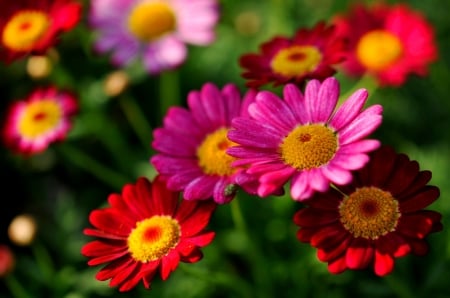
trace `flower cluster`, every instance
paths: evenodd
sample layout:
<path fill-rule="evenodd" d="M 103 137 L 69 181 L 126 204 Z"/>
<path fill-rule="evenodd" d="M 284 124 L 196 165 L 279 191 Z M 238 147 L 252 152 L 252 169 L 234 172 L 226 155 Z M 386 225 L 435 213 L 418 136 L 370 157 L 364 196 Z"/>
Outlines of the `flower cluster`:
<path fill-rule="evenodd" d="M 328 264 L 328 270 L 333 274 L 371 266 L 376 275 L 385 276 L 393 271 L 395 259 L 409 254 L 424 255 L 428 248 L 426 236 L 442 229 L 440 212 L 424 210 L 440 196 L 439 188 L 429 184 L 432 172 L 420 169 L 418 163 L 372 135 L 383 123 L 383 105 L 370 101 L 373 90 L 363 87 L 341 95 L 341 84 L 336 75 L 339 71 L 350 77 L 373 77 L 378 87 L 400 87 L 411 74 L 426 75 L 428 66 L 438 58 L 432 27 L 423 16 L 406 5 L 377 4 L 373 6 L 356 5 L 346 14 L 336 15 L 329 24 L 322 20 L 311 28 L 301 27 L 291 37 L 278 35 L 260 45 L 260 53 L 244 53 L 236 63 L 242 67 L 245 90 L 232 82 L 221 87 L 209 81 L 187 94 L 186 105 L 171 106 L 164 115 L 160 126 L 152 130 L 150 164 L 156 173 L 152 178 L 140 176 L 135 183 L 125 183 L 121 192 L 108 195 L 108 206 L 90 212 L 89 221 L 93 227 L 84 229 L 84 235 L 96 238 L 80 249 L 90 266 L 104 265 L 95 277 L 122 291 L 129 291 L 141 283 L 148 289 L 157 274 L 165 281 L 181 262 L 194 263 L 203 259 L 202 248 L 210 244 L 218 231 L 208 231 L 207 227 L 216 209 L 239 199 L 241 193 L 260 198 L 285 195 L 299 205 L 292 220 L 298 228 L 297 239 L 317 249 L 317 259 Z M 188 45 L 208 46 L 216 40 L 215 28 L 219 20 L 220 8 L 216 0 L 91 0 L 87 12 L 87 25 L 94 38 L 92 48 L 97 56 L 110 56 L 113 66 L 122 69 L 138 62 L 151 77 L 181 67 L 188 57 Z M 6 115 L 2 136 L 5 146 L 19 155 L 29 156 L 44 152 L 51 144 L 65 141 L 82 107 L 74 92 L 55 85 L 37 88 L 25 98 L 12 103 Z M 21 0 L 19 5 L 10 5 L 0 13 L 0 59 L 7 63 L 32 55 L 43 55 L 58 42 L 60 35 L 74 28 L 81 18 L 81 4 L 71 0 L 41 1 Z M 128 84 L 128 77 L 120 71 L 118 93 L 122 92 Z"/>

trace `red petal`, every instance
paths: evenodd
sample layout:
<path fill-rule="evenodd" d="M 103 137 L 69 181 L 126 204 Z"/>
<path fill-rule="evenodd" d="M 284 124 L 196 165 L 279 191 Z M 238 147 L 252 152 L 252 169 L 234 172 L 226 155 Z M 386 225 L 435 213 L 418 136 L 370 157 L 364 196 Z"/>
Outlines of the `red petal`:
<path fill-rule="evenodd" d="M 415 213 L 406 214 L 402 215 L 398 224 L 397 229 L 398 232 L 409 237 L 422 239 L 423 238 L 430 233 L 435 221 L 434 214 L 438 214 L 438 213 L 430 211 L 423 210 Z"/>
<path fill-rule="evenodd" d="M 317 193 L 310 199 L 303 202 L 313 208 L 331 210 L 338 210 L 338 206 L 342 199 L 342 194 L 341 194 L 337 191 L 331 188 L 325 193 Z"/>
<path fill-rule="evenodd" d="M 115 240 L 126 241 L 127 239 L 127 237 L 123 236 L 119 236 L 106 233 L 106 232 L 94 229 L 91 229 L 87 228 L 83 230 L 83 233 L 88 236 L 92 236 L 101 238 L 106 239 Z"/>
<path fill-rule="evenodd" d="M 330 211 L 322 209 L 322 210 L 309 207 L 300 210 L 296 212 L 293 219 L 295 224 L 302 227 L 312 227 L 319 226 L 335 222 L 339 219 L 339 215 L 337 211 Z"/>
<path fill-rule="evenodd" d="M 95 256 L 99 256 L 111 253 L 116 253 L 125 250 L 127 250 L 127 246 L 121 243 L 118 246 L 118 243 L 113 241 L 107 241 L 109 242 L 101 241 L 93 241 L 86 244 L 82 247 L 81 252 L 84 256 L 90 257 Z"/>
<path fill-rule="evenodd" d="M 296 235 L 299 241 L 306 243 L 308 243 L 310 242 L 312 237 L 320 230 L 316 228 L 304 228 L 302 227 L 297 233 Z"/>
<path fill-rule="evenodd" d="M 361 269 L 366 268 L 373 259 L 374 249 L 371 245 L 369 240 L 360 237 L 355 239 L 351 242 L 349 247 L 346 253 L 346 261 L 348 268 L 353 269 Z"/>
<path fill-rule="evenodd" d="M 153 180 L 151 187 L 151 198 L 149 202 L 152 210 L 154 210 L 155 214 L 161 214 L 174 215 L 176 209 L 179 203 L 179 192 L 175 192 L 171 191 L 167 188 L 167 183 L 163 177 L 159 175 Z"/>
<path fill-rule="evenodd" d="M 394 197 L 409 187 L 413 182 L 416 178 L 419 172 L 419 164 L 415 161 L 410 161 L 406 155 L 400 154 L 397 159 L 393 171 L 390 175 L 388 180 L 383 188 L 391 192 Z"/>
<path fill-rule="evenodd" d="M 397 154 L 391 147 L 385 146 L 381 146 L 378 150 L 374 152 L 368 166 L 364 168 L 367 172 L 368 177 L 365 178 L 366 185 L 372 185 L 378 187 L 382 187 L 388 179 L 396 161 Z"/>
<path fill-rule="evenodd" d="M 180 222 L 182 229 L 182 237 L 189 237 L 198 233 L 205 228 L 208 224 L 211 216 L 217 206 L 218 205 L 211 201 L 189 201 L 183 200 L 177 213 L 175 217 Z M 191 205 L 194 204 L 194 206 Z"/>
<path fill-rule="evenodd" d="M 440 193 L 439 189 L 434 186 L 425 186 L 420 192 L 415 194 L 411 197 L 403 199 L 400 203 L 400 210 L 402 213 L 407 212 L 411 212 L 423 209 L 435 201 L 439 197 Z"/>
<path fill-rule="evenodd" d="M 314 247 L 325 247 L 334 246 L 336 239 L 343 239 L 349 234 L 346 232 L 337 225 L 330 225 L 324 227 L 317 231 L 317 232 L 311 239 L 311 245 Z"/>
<path fill-rule="evenodd" d="M 410 253 L 411 248 L 408 242 L 404 238 L 400 236 L 395 233 L 389 233 L 384 236 L 379 238 L 376 243 L 377 250 L 383 253 L 392 255 L 395 257 L 402 257 Z"/>
<path fill-rule="evenodd" d="M 374 269 L 375 274 L 379 276 L 384 276 L 388 274 L 393 270 L 394 266 L 394 259 L 391 255 L 387 254 L 380 253 L 378 250 L 375 250 Z"/>
<path fill-rule="evenodd" d="M 211 243 L 215 236 L 215 232 L 211 232 L 213 231 L 209 232 L 206 232 L 202 234 L 195 237 L 191 237 L 183 239 L 187 242 L 190 243 L 191 243 L 199 247 L 203 247 Z"/>
<path fill-rule="evenodd" d="M 128 257 L 125 257 L 118 259 L 114 262 L 111 262 L 111 263 L 107 265 L 96 274 L 96 278 L 101 281 L 103 281 L 111 278 L 116 275 L 120 272 L 124 270 L 128 267 L 132 265 L 134 263 L 136 263 L 132 258 Z"/>
<path fill-rule="evenodd" d="M 131 219 L 126 217 L 115 209 L 108 208 L 108 209 L 97 210 L 93 210 L 90 214 L 89 219 L 92 225 L 108 234 L 110 234 L 124 237 L 128 237 L 129 234 L 132 228 L 134 228 L 135 222 Z"/>
<path fill-rule="evenodd" d="M 162 280 L 166 280 L 169 277 L 170 273 L 176 269 L 179 263 L 180 259 L 178 252 L 174 249 L 169 252 L 169 254 L 162 258 L 160 270 Z"/>
<path fill-rule="evenodd" d="M 406 197 L 416 193 L 417 192 L 422 188 L 431 180 L 432 176 L 431 171 L 420 171 L 413 183 L 411 184 L 409 188 L 405 189 L 404 192 L 401 193 L 397 195 L 397 199 L 402 200 L 402 197 Z"/>
<path fill-rule="evenodd" d="M 347 236 L 344 240 L 340 241 L 338 245 L 333 247 L 319 248 L 318 247 L 317 256 L 320 261 L 327 262 L 343 255 L 347 249 L 350 242 L 353 238 L 349 235 L 347 235 Z"/>
<path fill-rule="evenodd" d="M 328 263 L 328 268 L 329 272 L 333 274 L 337 274 L 341 273 L 347 269 L 347 265 L 345 256 L 343 256 L 339 258 Z"/>

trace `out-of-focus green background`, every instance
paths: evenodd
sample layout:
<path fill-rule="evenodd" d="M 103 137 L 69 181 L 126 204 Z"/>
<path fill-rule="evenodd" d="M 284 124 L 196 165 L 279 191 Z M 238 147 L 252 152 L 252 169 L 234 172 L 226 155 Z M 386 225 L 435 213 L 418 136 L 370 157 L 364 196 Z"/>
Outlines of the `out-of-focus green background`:
<path fill-rule="evenodd" d="M 16 266 L 8 279 L 0 279 L 0 297 L 17 297 L 7 289 L 22 287 L 32 297 L 80 298 L 85 297 L 272 297 L 450 297 L 450 251 L 448 230 L 450 209 L 450 150 L 450 56 L 450 21 L 448 16 L 450 1 L 406 1 L 412 8 L 421 12 L 435 28 L 439 60 L 431 65 L 429 75 L 421 78 L 412 75 L 402 87 L 378 89 L 370 95 L 369 104 L 380 103 L 384 106 L 384 121 L 374 136 L 418 161 L 422 169 L 433 171 L 432 183 L 441 188 L 441 197 L 429 208 L 443 213 L 444 232 L 429 235 L 430 253 L 423 257 L 409 256 L 397 260 L 394 272 L 385 278 L 376 277 L 371 270 L 349 271 L 339 275 L 329 275 L 325 264 L 317 261 L 314 248 L 297 241 L 292 216 L 302 206 L 286 196 L 262 199 L 241 194 L 238 198 L 249 237 L 236 227 L 230 204 L 219 206 L 209 227 L 217 232 L 212 244 L 203 249 L 205 259 L 195 264 L 182 264 L 165 283 L 155 278 L 151 291 L 147 291 L 140 285 L 130 292 L 124 294 L 93 278 L 100 267 L 89 267 L 80 252 L 81 247 L 92 239 L 81 234 L 84 227 L 89 227 L 88 216 L 91 211 L 104 205 L 109 194 L 120 191 L 123 183 L 135 181 L 138 176 L 153 177 L 154 172 L 148 161 L 154 152 L 150 147 L 152 127 L 160 126 L 162 114 L 170 104 L 184 105 L 187 92 L 199 89 L 205 82 L 212 82 L 221 87 L 227 83 L 234 83 L 246 91 L 237 60 L 244 53 L 257 51 L 259 44 L 278 34 L 291 35 L 300 27 L 310 27 L 320 20 L 328 21 L 337 13 L 345 13 L 351 1 L 315 0 L 222 0 L 216 43 L 206 47 L 190 46 L 188 59 L 181 69 L 150 77 L 137 65 L 125 69 L 131 79 L 128 89 L 117 97 L 108 97 L 103 90 L 104 79 L 114 70 L 107 55 L 99 56 L 92 52 L 93 34 L 86 25 L 88 1 L 84 2 L 84 16 L 77 28 L 64 35 L 55 50 L 59 56 L 47 78 L 32 79 L 26 72 L 27 58 L 0 68 L 1 117 L 12 100 L 23 97 L 36 87 L 52 84 L 73 90 L 79 94 L 80 112 L 75 119 L 75 126 L 65 143 L 52 145 L 45 153 L 26 159 L 14 155 L 1 146 L 1 171 L 0 244 L 8 244 L 15 254 Z M 34 215 L 38 228 L 36 238 L 30 246 L 19 246 L 9 240 L 7 230 L 12 218 L 23 213 Z M 338 72 L 342 93 L 348 90 L 357 82 Z"/>

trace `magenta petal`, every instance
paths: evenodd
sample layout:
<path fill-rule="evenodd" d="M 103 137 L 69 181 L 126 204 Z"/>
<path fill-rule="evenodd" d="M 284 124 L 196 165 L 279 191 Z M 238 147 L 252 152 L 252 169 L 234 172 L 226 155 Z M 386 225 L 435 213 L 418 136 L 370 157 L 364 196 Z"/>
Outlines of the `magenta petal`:
<path fill-rule="evenodd" d="M 305 112 L 306 110 L 304 103 L 304 97 L 302 93 L 298 87 L 293 84 L 288 84 L 283 88 L 283 93 L 284 99 L 293 112 L 296 119 L 299 124 L 305 124 L 309 122 L 309 119 Z"/>
<path fill-rule="evenodd" d="M 197 178 L 188 184 L 184 192 L 184 198 L 188 200 L 201 200 L 208 199 L 212 198 L 213 194 L 213 190 L 219 178 L 210 176 L 202 176 Z"/>
<path fill-rule="evenodd" d="M 332 163 L 320 169 L 322 170 L 322 171 L 325 176 L 326 177 L 331 181 L 337 184 L 338 185 L 344 185 L 350 183 L 352 180 L 352 175 L 349 171 L 336 166 L 335 167 Z"/>
<path fill-rule="evenodd" d="M 340 144 L 348 144 L 355 141 L 367 136 L 378 128 L 382 121 L 382 117 L 381 114 L 383 109 L 381 105 L 375 105 L 370 107 L 365 110 L 348 125 L 342 128 L 338 133 L 340 141 Z"/>
<path fill-rule="evenodd" d="M 320 83 L 319 81 L 314 79 L 315 80 L 308 81 L 310 82 L 306 85 L 305 92 L 305 108 L 306 108 L 305 112 L 308 116 L 308 122 L 316 122 L 314 121 L 313 121 L 315 114 L 315 105 L 317 104 L 318 100 L 318 95 L 320 87 Z"/>
<path fill-rule="evenodd" d="M 312 112 L 312 122 L 327 122 L 329 118 L 334 110 L 338 99 L 340 90 L 339 83 L 333 76 L 324 80 L 321 85 L 318 93 L 317 100 L 310 108 Z"/>
<path fill-rule="evenodd" d="M 334 115 L 330 121 L 330 125 L 336 130 L 338 131 L 353 121 L 360 112 L 364 105 L 368 96 L 367 90 L 363 89 L 359 89 L 352 94 L 339 108 Z"/>

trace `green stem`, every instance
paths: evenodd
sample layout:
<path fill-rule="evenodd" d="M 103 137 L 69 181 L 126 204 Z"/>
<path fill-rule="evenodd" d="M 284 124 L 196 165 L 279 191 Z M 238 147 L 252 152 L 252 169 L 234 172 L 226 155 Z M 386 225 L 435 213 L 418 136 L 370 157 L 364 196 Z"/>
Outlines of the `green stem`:
<path fill-rule="evenodd" d="M 345 93 L 340 96 L 338 103 L 341 103 L 348 98 L 357 90 L 363 88 L 367 90 L 369 95 L 369 97 L 373 95 L 377 89 L 378 88 L 378 84 L 377 80 L 373 76 L 373 75 L 367 73 L 361 77 L 352 88 L 351 88 Z"/>
<path fill-rule="evenodd" d="M 63 144 L 57 148 L 59 152 L 66 157 L 66 159 L 82 169 L 90 173 L 97 178 L 102 181 L 114 188 L 120 190 L 124 184 L 125 184 L 130 180 L 123 175 L 116 172 L 106 167 L 88 155 L 74 147 L 70 146 L 66 144 Z"/>
<path fill-rule="evenodd" d="M 151 141 L 152 133 L 152 129 L 144 114 L 143 115 L 142 110 L 131 96 L 123 96 L 119 99 L 119 103 L 127 119 L 134 130 L 137 136 L 142 144 L 146 150 L 149 150 Z"/>
<path fill-rule="evenodd" d="M 239 297 L 254 297 L 252 288 L 245 282 L 241 279 L 233 275 L 224 273 L 219 271 L 212 272 L 195 268 L 192 264 L 188 264 L 180 263 L 179 268 L 186 273 L 196 278 L 213 284 L 226 286 L 228 290 L 229 289 L 236 291 L 239 295 Z"/>
<path fill-rule="evenodd" d="M 53 279 L 55 272 L 54 265 L 51 257 L 47 250 L 43 245 L 36 241 L 31 246 L 34 256 L 35 260 L 40 270 L 45 281 L 51 284 L 55 281 Z"/>
<path fill-rule="evenodd" d="M 166 71 L 161 74 L 159 78 L 159 107 L 160 105 L 159 114 L 159 123 L 162 123 L 162 120 L 171 106 L 177 106 L 181 105 L 180 97 L 179 74 L 177 71 Z"/>
<path fill-rule="evenodd" d="M 4 277 L 5 283 L 9 290 L 11 295 L 15 298 L 30 298 L 32 297 L 25 289 L 22 285 L 22 284 L 18 282 L 16 278 L 11 274 L 8 275 Z"/>
<path fill-rule="evenodd" d="M 237 196 L 230 204 L 231 211 L 231 215 L 234 223 L 239 232 L 241 232 L 243 236 L 247 238 L 248 242 L 249 250 L 249 257 L 252 264 L 252 268 L 251 268 L 257 284 L 255 287 L 257 293 L 256 297 L 273 297 L 273 286 L 272 281 L 268 273 L 271 271 L 265 266 L 268 261 L 264 259 L 263 255 L 256 244 L 257 242 L 250 234 L 244 219 L 241 208 L 239 203 L 239 199 Z"/>

